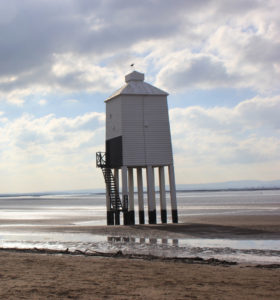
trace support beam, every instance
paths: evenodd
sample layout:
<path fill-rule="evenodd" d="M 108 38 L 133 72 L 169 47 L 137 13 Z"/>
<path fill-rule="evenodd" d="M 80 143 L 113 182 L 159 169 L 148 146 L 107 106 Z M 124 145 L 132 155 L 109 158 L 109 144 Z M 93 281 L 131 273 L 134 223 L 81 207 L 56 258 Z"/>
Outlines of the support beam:
<path fill-rule="evenodd" d="M 121 168 L 122 174 L 122 193 L 123 203 L 127 201 L 128 197 L 127 179 L 127 166 L 122 166 L 122 170 Z M 129 225 L 128 214 L 128 212 L 124 212 L 123 214 L 124 220 L 124 225 Z"/>
<path fill-rule="evenodd" d="M 129 202 L 128 211 L 129 225 L 133 225 L 135 224 L 135 220 L 134 203 L 134 183 L 133 172 L 133 168 L 128 168 L 128 174 L 129 192 Z"/>
<path fill-rule="evenodd" d="M 161 219 L 162 223 L 167 223 L 167 218 L 166 201 L 166 196 L 165 181 L 164 166 L 160 166 L 159 169 L 159 178 L 160 196 L 160 203 L 161 215 Z"/>
<path fill-rule="evenodd" d="M 114 225 L 114 212 L 111 211 L 110 204 L 110 199 L 109 192 L 107 190 L 107 186 L 106 188 L 106 201 L 107 217 L 107 225 Z"/>
<path fill-rule="evenodd" d="M 149 224 L 156 224 L 156 214 L 155 195 L 155 190 L 154 175 L 154 171 L 152 167 L 153 166 L 147 166 L 147 183 L 148 201 L 148 206 L 149 220 Z"/>
<path fill-rule="evenodd" d="M 115 212 L 115 225 L 120 225 L 120 211 L 116 211 L 118 212 Z"/>
<path fill-rule="evenodd" d="M 176 192 L 175 179 L 174 168 L 173 164 L 172 164 L 168 166 L 169 174 L 170 195 L 171 201 L 172 219 L 173 224 L 174 223 L 178 223 L 178 218 L 177 205 Z"/>
<path fill-rule="evenodd" d="M 119 171 L 116 167 L 114 170 L 114 175 L 116 186 L 117 191 L 119 191 Z M 115 225 L 120 225 L 120 212 L 116 212 L 115 215 Z"/>
<path fill-rule="evenodd" d="M 114 174 L 116 185 L 117 190 L 119 191 L 119 169 L 115 168 L 114 170 Z"/>
<path fill-rule="evenodd" d="M 137 184 L 138 198 L 139 216 L 139 224 L 145 224 L 145 220 L 144 205 L 143 188 L 143 181 L 142 172 L 142 168 L 137 168 Z"/>

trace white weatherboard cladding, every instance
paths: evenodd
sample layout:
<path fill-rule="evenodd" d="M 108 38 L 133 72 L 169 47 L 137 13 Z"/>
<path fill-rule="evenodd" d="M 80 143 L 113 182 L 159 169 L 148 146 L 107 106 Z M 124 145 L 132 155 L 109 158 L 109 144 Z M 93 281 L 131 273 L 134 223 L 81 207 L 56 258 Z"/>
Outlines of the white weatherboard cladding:
<path fill-rule="evenodd" d="M 122 104 L 120 96 L 119 98 L 115 98 L 107 102 L 106 103 L 106 140 L 114 138 L 122 135 Z"/>
<path fill-rule="evenodd" d="M 123 164 L 129 166 L 138 166 L 146 164 L 145 153 L 144 125 L 143 112 L 143 96 L 136 96 L 130 97 L 122 96 L 122 114 L 123 118 L 122 122 L 123 142 Z"/>
<path fill-rule="evenodd" d="M 128 166 L 167 165 L 173 163 L 168 112 L 166 95 L 160 96 L 135 96 L 137 95 L 129 96 L 122 95 L 122 121 L 123 151 L 123 164 Z"/>
<path fill-rule="evenodd" d="M 144 98 L 144 130 L 145 134 L 146 154 L 146 165 L 165 165 L 173 163 L 172 156 L 172 149 L 171 142 L 169 121 L 167 104 L 167 100 L 166 96 L 148 96 Z"/>

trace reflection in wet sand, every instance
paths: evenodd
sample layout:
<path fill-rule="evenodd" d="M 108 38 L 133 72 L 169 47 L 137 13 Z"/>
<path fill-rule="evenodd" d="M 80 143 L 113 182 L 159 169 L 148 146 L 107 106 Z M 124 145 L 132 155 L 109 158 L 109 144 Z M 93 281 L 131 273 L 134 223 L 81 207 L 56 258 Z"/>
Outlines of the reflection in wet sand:
<path fill-rule="evenodd" d="M 112 236 L 108 236 L 106 240 L 110 243 L 128 243 L 132 244 L 134 243 L 152 245 L 170 245 L 177 246 L 180 244 L 179 243 L 178 239 L 167 239 L 147 238 L 140 238 L 130 237 Z"/>
<path fill-rule="evenodd" d="M 102 252 L 103 253 L 114 253 L 120 251 L 125 254 L 133 254 L 150 255 L 162 257 L 179 257 L 184 258 L 188 257 L 215 258 L 231 261 L 265 263 L 280 263 L 280 247 L 279 240 L 245 240 L 223 239 L 180 238 L 182 239 L 172 238 L 138 237 L 104 235 L 100 235 L 70 232 L 57 233 L 43 232 L 30 232 L 14 233 L 2 231 L 0 237 L 0 248 L 12 248 L 45 249 L 79 251 L 90 253 Z"/>

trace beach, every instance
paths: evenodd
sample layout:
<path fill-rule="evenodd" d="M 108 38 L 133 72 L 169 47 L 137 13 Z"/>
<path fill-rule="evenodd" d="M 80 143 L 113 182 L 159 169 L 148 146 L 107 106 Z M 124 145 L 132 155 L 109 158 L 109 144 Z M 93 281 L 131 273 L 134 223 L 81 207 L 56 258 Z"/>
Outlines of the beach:
<path fill-rule="evenodd" d="M 200 259 L 195 257 L 188 259 L 156 257 L 149 255 L 129 255 L 120 251 L 103 256 L 97 252 L 84 253 L 77 251 L 46 252 L 36 253 L 36 250 L 12 250 L 2 249 L 0 253 L 1 272 L 0 270 L 0 299 L 125 299 L 254 299 L 280 299 L 280 264 L 235 263 L 216 259 Z M 110 235 L 142 237 L 180 237 L 184 236 L 193 237 L 220 237 L 245 239 L 250 238 L 259 238 L 280 239 L 280 220 L 276 217 L 254 216 L 249 217 L 239 216 L 228 218 L 216 217 L 200 218 L 196 217 L 190 218 L 188 223 L 161 225 L 107 226 L 74 227 L 70 230 L 81 232 L 86 231 L 101 235 Z M 65 231 L 66 227 L 57 227 L 56 230 Z"/>
<path fill-rule="evenodd" d="M 280 269 L 280 191 L 247 191 L 246 192 L 178 193 L 179 213 L 179 224 L 168 224 L 121 226 L 106 226 L 103 195 L 78 196 L 74 195 L 58 196 L 1 198 L 0 206 L 0 299 L 7 299 L 234 299 L 279 299 Z"/>
<path fill-rule="evenodd" d="M 80 256 L 0 252 L 1 269 L 0 294 L 1 299 L 279 299 L 280 295 L 279 284 L 280 272 L 279 268 L 260 267 L 240 265 L 228 266 L 223 266 L 212 264 L 187 263 L 172 261 L 167 262 L 141 259 L 107 258 Z"/>

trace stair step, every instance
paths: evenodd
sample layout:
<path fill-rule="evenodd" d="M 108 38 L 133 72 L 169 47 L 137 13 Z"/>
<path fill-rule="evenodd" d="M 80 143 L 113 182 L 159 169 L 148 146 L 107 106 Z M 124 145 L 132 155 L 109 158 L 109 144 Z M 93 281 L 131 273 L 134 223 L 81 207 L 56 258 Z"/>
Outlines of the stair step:
<path fill-rule="evenodd" d="M 118 186 L 117 185 L 113 174 L 111 169 L 106 167 L 106 162 L 104 162 L 104 167 L 103 165 L 102 170 L 104 177 L 108 193 L 109 193 L 110 203 L 110 207 L 113 209 L 121 209 L 122 207 L 122 203 L 119 196 Z"/>

